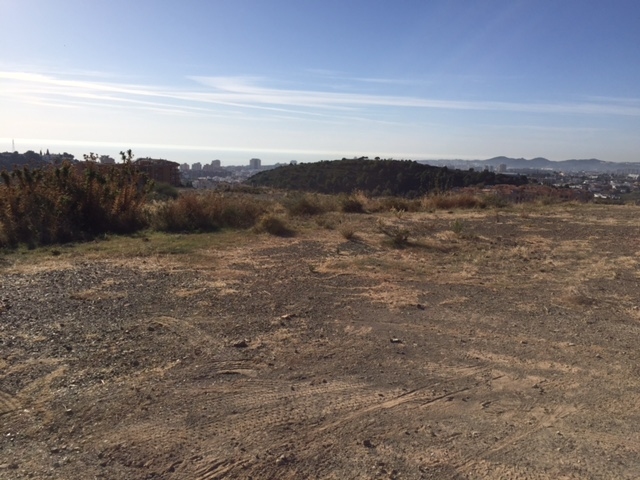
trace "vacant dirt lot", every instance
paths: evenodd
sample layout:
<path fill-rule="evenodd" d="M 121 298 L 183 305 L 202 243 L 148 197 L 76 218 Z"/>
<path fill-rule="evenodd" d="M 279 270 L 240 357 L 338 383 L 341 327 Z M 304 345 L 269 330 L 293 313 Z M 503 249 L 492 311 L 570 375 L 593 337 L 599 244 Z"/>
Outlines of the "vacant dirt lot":
<path fill-rule="evenodd" d="M 115 479 L 319 478 L 534 479 L 634 479 L 640 477 L 640 297 L 640 208 L 569 205 L 430 214 L 330 215 L 299 221 L 292 239 L 236 232 L 207 235 L 115 238 L 97 243 L 0 256 L 0 478 Z M 376 222 L 410 232 L 405 248 L 394 248 Z"/>

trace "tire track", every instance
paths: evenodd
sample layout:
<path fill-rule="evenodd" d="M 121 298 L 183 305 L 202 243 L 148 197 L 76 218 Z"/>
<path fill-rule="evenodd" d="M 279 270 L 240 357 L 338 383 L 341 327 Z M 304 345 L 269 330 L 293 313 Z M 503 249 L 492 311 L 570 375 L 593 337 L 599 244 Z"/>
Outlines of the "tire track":
<path fill-rule="evenodd" d="M 21 403 L 14 397 L 4 392 L 0 391 L 0 416 L 6 415 L 14 412 L 21 408 Z"/>
<path fill-rule="evenodd" d="M 236 469 L 245 467 L 249 462 L 245 460 L 241 461 L 220 460 L 215 458 L 207 461 L 206 465 L 197 470 L 196 469 L 194 480 L 216 480 L 225 478 Z"/>
<path fill-rule="evenodd" d="M 577 411 L 577 408 L 566 405 L 561 405 L 551 411 L 547 411 L 537 424 L 531 427 L 522 429 L 515 433 L 507 436 L 488 448 L 479 451 L 475 451 L 471 454 L 466 456 L 462 461 L 455 466 L 456 470 L 462 473 L 470 474 L 474 464 L 484 460 L 488 460 L 493 455 L 510 451 L 516 449 L 518 444 L 524 440 L 553 425 Z"/>

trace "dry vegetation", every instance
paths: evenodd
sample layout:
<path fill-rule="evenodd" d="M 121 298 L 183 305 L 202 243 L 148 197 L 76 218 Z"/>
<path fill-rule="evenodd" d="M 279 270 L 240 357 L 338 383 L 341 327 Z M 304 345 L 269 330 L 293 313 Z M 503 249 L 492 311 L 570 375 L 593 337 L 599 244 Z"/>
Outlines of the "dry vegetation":
<path fill-rule="evenodd" d="M 299 478 L 556 479 L 637 478 L 640 471 L 640 435 L 637 430 L 640 354 L 633 341 L 640 333 L 640 226 L 637 207 L 543 202 L 512 205 L 469 194 L 414 199 L 369 198 L 360 193 L 339 197 L 244 193 L 180 198 L 156 206 L 165 225 L 130 236 L 103 236 L 99 241 L 8 252 L 0 260 L 0 317 L 2 349 L 0 360 L 0 478 L 109 478 L 136 479 Z M 200 209 L 207 223 L 171 228 L 166 226 Z"/>

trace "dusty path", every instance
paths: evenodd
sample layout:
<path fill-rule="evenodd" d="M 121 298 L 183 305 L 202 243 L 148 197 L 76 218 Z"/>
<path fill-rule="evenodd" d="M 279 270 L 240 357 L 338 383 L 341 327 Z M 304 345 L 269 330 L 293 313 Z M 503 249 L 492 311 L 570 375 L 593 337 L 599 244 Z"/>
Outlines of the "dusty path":
<path fill-rule="evenodd" d="M 638 339 L 640 335 L 640 226 L 637 207 L 574 207 L 524 211 L 408 215 L 385 220 L 404 224 L 415 233 L 412 246 L 399 250 L 388 247 L 376 231 L 374 216 L 346 217 L 358 231 L 358 242 L 346 242 L 337 231 L 316 229 L 288 240 L 261 236 L 244 245 L 205 250 L 196 262 L 184 255 L 132 256 L 108 259 L 70 252 L 34 264 L 7 257 L 0 267 L 0 478 L 97 478 L 148 479 L 285 478 L 634 479 L 640 477 L 640 394 Z M 465 222 L 455 235 L 450 228 L 455 217 Z"/>

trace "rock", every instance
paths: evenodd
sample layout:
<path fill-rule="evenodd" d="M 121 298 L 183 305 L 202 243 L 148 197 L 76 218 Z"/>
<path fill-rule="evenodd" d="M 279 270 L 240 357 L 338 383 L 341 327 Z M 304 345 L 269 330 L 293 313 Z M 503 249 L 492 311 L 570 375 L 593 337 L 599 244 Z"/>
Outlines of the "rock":
<path fill-rule="evenodd" d="M 363 442 L 363 446 L 366 448 L 375 448 L 375 446 L 369 439 L 365 439 Z"/>
<path fill-rule="evenodd" d="M 248 347 L 248 343 L 247 340 L 238 340 L 233 343 L 232 346 L 236 348 L 246 348 Z"/>
<path fill-rule="evenodd" d="M 399 344 L 403 343 L 401 339 L 394 337 L 390 339 L 391 344 L 392 343 Z"/>
<path fill-rule="evenodd" d="M 280 455 L 276 461 L 276 465 L 279 466 L 285 465 L 294 461 L 295 459 L 293 455 L 289 453 L 288 454 L 284 454 Z"/>

